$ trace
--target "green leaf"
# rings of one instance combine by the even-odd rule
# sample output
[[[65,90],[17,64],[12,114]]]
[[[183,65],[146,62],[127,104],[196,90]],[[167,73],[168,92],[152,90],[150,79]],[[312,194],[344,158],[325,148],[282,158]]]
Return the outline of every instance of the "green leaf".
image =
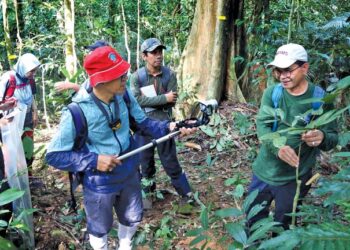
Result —
[[[197,237],[191,241],[189,245],[192,246],[193,246],[203,241],[208,239],[208,236],[204,235],[201,235]]]
[[[323,101],[328,104],[334,103],[334,101],[338,96],[340,92],[338,91],[339,92],[330,93],[323,97]]]
[[[240,210],[236,208],[224,208],[226,209],[221,209],[216,211],[215,214],[217,216],[222,217],[220,218],[231,217],[238,217],[244,214],[243,213],[241,210]]]
[[[321,102],[323,103],[323,96],[322,98],[316,97],[312,97],[314,98],[308,98],[297,102],[300,104],[308,104],[312,103]]]
[[[334,153],[333,156],[336,157],[350,157],[350,152],[337,152],[339,153]]]
[[[247,216],[247,220],[251,219],[253,217],[259,213],[264,208],[266,204],[257,204],[253,206],[250,210]]]
[[[1,193],[0,194],[0,206],[2,206],[11,202],[12,202],[17,199],[23,196],[25,192],[25,191],[18,190],[11,188]]]
[[[211,137],[215,138],[216,136],[216,135],[213,129],[208,126],[205,126],[200,128],[204,133],[210,137]]]
[[[253,202],[256,198],[258,194],[259,190],[257,190],[259,189],[255,190],[248,195],[244,201],[242,207],[244,212],[247,213],[249,208]]]
[[[231,236],[237,241],[245,245],[247,244],[247,236],[244,228],[241,224],[237,223],[227,223],[225,226],[225,227]]]
[[[273,144],[276,148],[280,148],[286,145],[287,139],[287,137],[283,136],[278,138],[273,139]]]
[[[285,231],[280,235],[271,239],[262,242],[258,249],[267,249],[265,250],[269,249],[273,250],[278,249],[288,250],[292,250],[299,244],[300,240],[298,234],[290,230],[286,231]]]
[[[296,135],[301,134],[309,130],[310,129],[297,128],[299,129],[292,129],[288,131],[288,134],[292,135]]]
[[[17,250],[17,247],[10,241],[0,236],[0,242],[1,250]]]
[[[4,228],[7,227],[8,223],[6,221],[2,220],[0,220],[0,228]]]
[[[347,132],[339,134],[339,140],[338,144],[343,147],[347,145],[350,141],[350,132]]]
[[[346,77],[341,79],[337,84],[337,89],[341,89],[341,90],[349,87],[350,85],[350,76],[348,76]]]
[[[244,192],[244,188],[242,184],[238,184],[235,189],[234,194],[233,192],[234,197],[239,198],[243,197]]]
[[[199,235],[205,231],[203,228],[196,228],[198,229],[194,229],[187,232],[186,235],[188,237],[194,237]]]
[[[207,230],[209,227],[209,225],[208,210],[206,206],[204,209],[202,209],[200,216],[201,222],[203,229]]]
[[[277,222],[269,222],[260,227],[255,231],[253,233],[249,238],[248,240],[248,244],[252,244],[255,240],[256,241],[260,239],[266,238],[267,234],[270,230],[272,228],[275,226],[281,224]]]
[[[264,134],[263,136],[259,137],[259,140],[263,141],[266,140],[273,140],[282,136],[280,134],[279,132],[271,132],[273,133]]]
[[[315,120],[311,121],[306,127],[307,128],[318,128],[322,126],[331,122],[336,119],[345,111],[350,107],[347,107],[340,110],[332,110],[325,113],[319,117]]]

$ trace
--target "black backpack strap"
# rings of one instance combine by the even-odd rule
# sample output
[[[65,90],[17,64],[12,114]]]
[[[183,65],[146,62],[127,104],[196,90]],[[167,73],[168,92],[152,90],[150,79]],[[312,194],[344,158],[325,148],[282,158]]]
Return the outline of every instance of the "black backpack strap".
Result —
[[[161,79],[162,85],[164,92],[167,92],[168,84],[170,82],[170,78],[171,72],[169,68],[164,66],[161,67],[162,73],[162,77]]]
[[[131,102],[129,94],[127,90],[126,90],[123,96],[124,101],[126,104],[128,110],[129,124],[131,132],[134,133],[138,131],[139,129],[137,125],[137,123],[133,116],[132,117],[131,110]]]
[[[67,107],[68,109],[71,113],[73,120],[76,132],[76,135],[73,148],[76,151],[82,149],[87,141],[88,134],[87,123],[85,116],[78,103],[72,102]]]
[[[76,151],[82,149],[85,145],[87,141],[88,134],[88,130],[86,118],[84,114],[79,105],[79,104],[72,102],[67,107],[68,109],[71,113],[76,132],[76,136],[74,142],[73,150]],[[74,192],[78,185],[80,184],[82,176],[81,177],[79,173],[68,172],[69,175],[70,187],[71,200],[69,202],[69,208],[73,210],[75,212],[77,212],[77,203],[74,194]]]
[[[146,86],[148,78],[146,69],[147,68],[143,67],[137,70],[138,81],[138,84],[139,88],[143,88],[141,87]]]

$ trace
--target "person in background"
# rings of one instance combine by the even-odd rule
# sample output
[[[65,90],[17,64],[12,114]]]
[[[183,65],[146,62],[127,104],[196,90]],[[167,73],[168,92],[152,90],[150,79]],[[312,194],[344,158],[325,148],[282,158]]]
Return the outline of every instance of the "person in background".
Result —
[[[336,146],[338,139],[337,127],[336,122],[332,122],[321,127],[302,134],[287,134],[287,140],[285,145],[279,148],[275,147],[271,142],[263,141],[256,159],[253,164],[253,175],[249,190],[250,193],[258,189],[258,194],[251,207],[266,202],[264,209],[250,219],[248,225],[249,227],[262,218],[268,217],[270,205],[274,199],[275,203],[274,220],[281,223],[284,229],[288,229],[291,222],[291,216],[287,215],[292,212],[293,206],[293,202],[296,191],[295,168],[299,168],[299,178],[301,181],[300,200],[304,198],[311,187],[305,183],[312,177],[312,168],[315,166],[316,158],[320,150],[329,150]],[[309,68],[307,52],[302,45],[292,43],[281,46],[277,51],[274,60],[268,65],[273,68],[273,75],[280,81],[280,85],[270,87],[265,90],[261,101],[261,105],[257,119],[257,132],[259,138],[273,131],[279,131],[288,128],[288,124],[292,124],[296,116],[304,114],[309,110],[313,108],[311,103],[301,105],[301,101],[314,97],[315,90],[324,92],[321,88],[313,84],[307,79],[307,75]],[[277,122],[276,126],[266,122],[274,118],[265,113],[264,105],[275,109],[273,97],[274,89],[281,86],[281,95],[278,101],[278,108],[285,113],[284,122]],[[304,128],[308,124],[306,119],[297,123],[296,127]],[[324,112],[332,109],[331,105],[323,105]],[[299,145],[301,145],[300,154],[298,154]],[[317,117],[312,117],[312,119],[317,119]]]
[[[82,183],[83,187],[84,207],[87,219],[87,228],[92,249],[107,250],[107,236],[113,225],[113,207],[117,215],[119,222],[118,228],[119,250],[127,250],[132,249],[132,239],[143,216],[142,199],[139,169],[139,158],[138,154],[121,161],[117,156],[122,155],[135,149],[135,142],[130,133],[130,127],[129,112],[137,124],[138,128],[150,134],[155,138],[163,136],[176,128],[176,123],[167,121],[157,121],[147,118],[134,98],[126,87],[127,75],[130,66],[111,46],[102,46],[95,49],[84,58],[84,67],[89,77],[89,83],[92,88],[92,93],[74,96],[74,101],[78,104],[87,122],[88,137],[85,146],[79,151],[73,150],[76,135],[72,116],[68,109],[63,109],[59,130],[48,146],[46,160],[52,166],[65,171],[78,172],[83,174]],[[182,135],[193,133],[196,129],[190,129],[180,128]],[[122,97],[127,90],[130,100],[129,106]]]
[[[30,53],[26,53],[19,57],[19,58],[13,69],[3,74],[0,80],[0,101],[5,102],[13,97],[16,99],[19,104],[26,106],[26,115],[24,125],[24,131],[22,137],[25,152],[33,152],[34,146],[34,137],[33,139],[34,129],[38,122],[38,115],[36,101],[35,102],[36,87],[34,78],[40,64],[40,63],[36,56]],[[29,168],[29,173],[31,173],[30,168],[34,159],[32,155],[26,158],[27,164]]]
[[[130,83],[133,93],[137,101],[148,117],[161,121],[172,121],[172,108],[175,106],[177,98],[177,79],[175,73],[167,67],[162,66],[163,60],[163,51],[166,47],[156,38],[149,38],[142,43],[141,48],[142,57],[146,64],[145,67],[140,68],[131,76]],[[191,188],[185,173],[180,165],[177,157],[175,140],[172,139],[141,152],[141,161],[142,177],[151,180],[155,177],[156,169],[154,156],[156,147],[164,170],[171,179],[172,184],[178,193],[182,198],[180,204],[185,206],[188,203],[193,202]],[[152,139],[150,136],[137,132],[135,137],[140,146],[150,143]],[[145,193],[155,192],[156,184],[153,180],[151,185],[144,189]],[[151,199],[144,199],[144,205],[145,209],[150,209],[152,205]]]

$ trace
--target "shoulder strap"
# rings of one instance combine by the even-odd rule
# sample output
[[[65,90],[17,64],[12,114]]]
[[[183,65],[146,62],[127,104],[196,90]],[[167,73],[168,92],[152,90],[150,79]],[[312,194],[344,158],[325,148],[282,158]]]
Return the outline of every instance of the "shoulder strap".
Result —
[[[73,148],[76,151],[81,149],[84,147],[87,140],[88,134],[88,130],[86,118],[78,103],[72,102],[67,107],[68,109],[71,113],[73,120],[76,132],[76,135]],[[74,192],[77,187],[82,181],[82,174],[78,172],[68,172],[69,176],[70,186],[70,191],[71,199],[69,202],[69,207],[75,212],[77,212],[77,203],[75,197]]]
[[[136,120],[135,119],[132,115],[130,110],[131,108],[131,100],[128,91],[126,90],[123,96],[124,101],[126,104],[128,110],[129,124],[131,132],[134,133],[139,130],[137,124]]]
[[[315,86],[313,94],[313,98],[323,98],[325,93],[325,91],[319,86]],[[312,108],[315,110],[319,109],[323,104],[323,102],[321,101],[317,102],[313,102],[312,104]]]
[[[281,84],[279,84],[275,86],[272,93],[272,101],[275,109],[278,108],[280,98],[281,98],[283,92],[283,88]]]
[[[16,88],[16,78],[14,74],[10,73],[9,77],[9,81],[6,87],[6,88],[3,100],[7,99],[13,96],[14,92]]]
[[[130,109],[130,105],[131,101],[127,90],[126,90],[123,96],[124,102],[125,102],[129,112]]]
[[[85,116],[78,103],[72,102],[67,107],[68,109],[71,113],[75,127],[76,133],[76,135],[74,143],[73,150],[78,150],[82,149],[87,141],[88,134],[88,130],[87,123]]]
[[[165,92],[167,92],[168,82],[169,84],[170,78],[170,73],[171,73],[169,68],[164,66],[161,67],[162,73],[162,79],[161,77],[162,86]]]
[[[313,98],[320,98],[324,97],[325,91],[319,86],[315,85],[314,91],[313,94]],[[322,101],[318,101],[316,102],[312,102],[312,109],[314,110],[318,110],[323,104],[323,102]],[[306,124],[310,123],[312,116],[312,114],[308,114],[304,119]]]
[[[280,83],[273,88],[272,96],[271,97],[274,109],[276,110],[278,107],[280,98],[281,98],[283,91],[283,87]],[[277,113],[275,110],[275,119],[273,124],[272,129],[273,132],[277,131],[278,125]]]
[[[145,67],[143,67],[137,70],[138,81],[138,84],[139,88],[140,88],[146,85],[148,77],[147,76],[147,72]]]

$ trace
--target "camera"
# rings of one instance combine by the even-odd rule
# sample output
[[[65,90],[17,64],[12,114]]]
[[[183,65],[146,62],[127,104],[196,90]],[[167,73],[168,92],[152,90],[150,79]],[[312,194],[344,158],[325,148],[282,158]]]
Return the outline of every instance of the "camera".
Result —
[[[199,101],[200,108],[201,112],[202,112],[209,116],[212,115],[213,112],[217,110],[218,106],[218,102],[214,99],[209,99],[211,100],[203,101]]]

